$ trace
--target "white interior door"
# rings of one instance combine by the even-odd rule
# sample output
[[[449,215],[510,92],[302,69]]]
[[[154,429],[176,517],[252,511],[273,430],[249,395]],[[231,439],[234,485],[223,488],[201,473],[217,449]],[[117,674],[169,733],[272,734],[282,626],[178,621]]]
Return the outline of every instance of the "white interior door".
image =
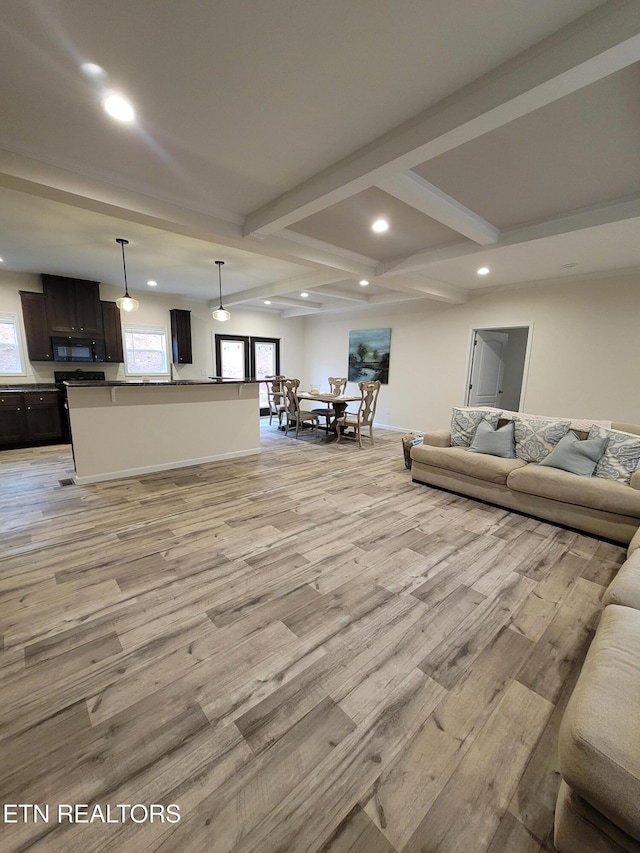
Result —
[[[505,365],[504,357],[509,337],[508,333],[488,330],[484,330],[475,332],[473,358],[468,399],[468,405],[500,407]]]

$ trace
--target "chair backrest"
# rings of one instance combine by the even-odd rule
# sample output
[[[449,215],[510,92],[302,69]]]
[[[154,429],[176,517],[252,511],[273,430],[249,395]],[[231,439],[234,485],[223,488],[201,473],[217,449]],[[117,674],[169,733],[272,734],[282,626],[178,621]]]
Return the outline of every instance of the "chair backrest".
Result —
[[[328,381],[330,388],[330,393],[337,395],[340,395],[344,393],[346,388],[347,382],[347,378],[333,377],[329,377]]]
[[[361,399],[358,414],[358,419],[361,424],[371,425],[374,420],[378,396],[381,386],[380,380],[372,381],[359,382],[359,387],[361,394]]]
[[[270,400],[277,404],[281,403],[283,395],[282,383],[285,378],[284,374],[265,377],[270,381],[267,387],[267,393]]]
[[[285,405],[288,415],[293,418],[297,418],[299,411],[299,401],[297,395],[297,390],[300,385],[300,379],[282,379],[282,386],[285,396]]]

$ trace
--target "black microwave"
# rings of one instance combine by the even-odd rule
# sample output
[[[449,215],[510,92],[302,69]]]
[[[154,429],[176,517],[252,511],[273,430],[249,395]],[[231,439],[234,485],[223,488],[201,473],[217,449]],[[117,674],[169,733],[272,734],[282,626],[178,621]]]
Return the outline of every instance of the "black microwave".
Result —
[[[65,362],[105,362],[105,346],[104,339],[99,339],[95,340],[67,337],[52,337],[53,355],[54,361]]]

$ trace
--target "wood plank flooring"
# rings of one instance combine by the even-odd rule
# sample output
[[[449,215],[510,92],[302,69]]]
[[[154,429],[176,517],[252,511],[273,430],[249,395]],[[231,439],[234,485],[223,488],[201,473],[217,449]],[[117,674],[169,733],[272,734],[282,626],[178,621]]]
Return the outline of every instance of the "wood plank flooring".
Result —
[[[599,617],[602,593],[624,558],[624,548],[411,482],[398,435],[377,431],[376,447],[330,443],[306,433],[298,440],[262,425],[262,455],[85,487],[60,485],[73,471],[68,447],[0,452],[0,802],[50,806],[50,821],[28,819],[0,826],[2,851],[164,853],[534,853],[552,850],[553,810],[558,781],[555,753],[558,725]],[[57,804],[116,805],[179,805],[181,820],[58,823]]]

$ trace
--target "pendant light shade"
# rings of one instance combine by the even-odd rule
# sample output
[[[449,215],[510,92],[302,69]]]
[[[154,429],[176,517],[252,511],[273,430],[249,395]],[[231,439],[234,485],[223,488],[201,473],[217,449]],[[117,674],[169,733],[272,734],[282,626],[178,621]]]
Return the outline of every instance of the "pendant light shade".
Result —
[[[231,314],[228,310],[224,309],[222,304],[221,281],[221,266],[225,263],[219,260],[214,262],[218,265],[219,277],[219,291],[220,303],[219,308],[212,312],[212,316],[216,321],[224,322],[230,319]]]
[[[128,240],[121,238],[117,238],[115,241],[121,245],[122,255],[125,290],[125,294],[116,300],[116,305],[121,311],[132,312],[138,310],[139,306],[139,302],[128,294],[128,289],[126,268],[125,253],[124,246],[128,244]]]

